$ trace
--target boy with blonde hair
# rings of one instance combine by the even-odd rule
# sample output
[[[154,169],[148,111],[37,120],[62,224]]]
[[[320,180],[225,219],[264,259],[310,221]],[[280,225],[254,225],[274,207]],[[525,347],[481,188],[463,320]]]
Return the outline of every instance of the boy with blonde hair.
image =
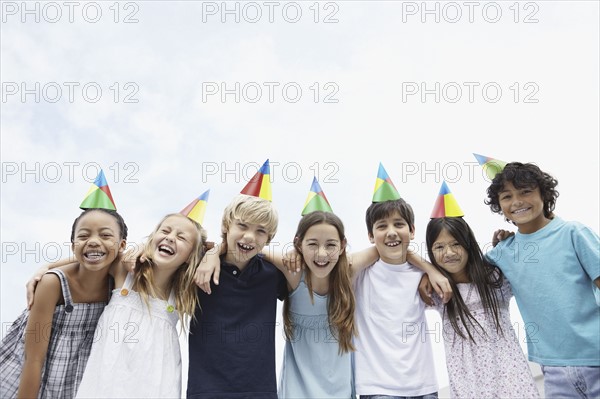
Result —
[[[199,305],[190,326],[189,345],[189,368],[187,392],[187,398],[239,398],[246,397],[277,398],[275,363],[275,335],[277,299],[283,299],[287,293],[286,280],[281,272],[263,258],[260,252],[274,237],[278,224],[277,212],[269,200],[253,196],[237,195],[225,209],[222,222],[223,247],[221,251],[220,266],[213,280],[220,283],[212,286],[210,295],[198,289]]]

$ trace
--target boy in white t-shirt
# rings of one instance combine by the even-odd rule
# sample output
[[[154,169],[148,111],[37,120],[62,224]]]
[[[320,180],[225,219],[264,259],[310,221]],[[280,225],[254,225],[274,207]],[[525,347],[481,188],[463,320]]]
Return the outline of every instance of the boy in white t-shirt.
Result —
[[[414,238],[414,214],[411,206],[401,199],[381,164],[372,204],[366,211],[366,221],[369,239],[377,248],[380,258],[373,266],[362,271],[355,280],[356,308],[355,322],[358,328],[358,336],[355,340],[355,377],[356,391],[360,398],[417,398],[430,399],[437,398],[437,380],[433,363],[432,348],[428,338],[424,304],[418,293],[418,287],[423,271],[406,261],[409,242]]]

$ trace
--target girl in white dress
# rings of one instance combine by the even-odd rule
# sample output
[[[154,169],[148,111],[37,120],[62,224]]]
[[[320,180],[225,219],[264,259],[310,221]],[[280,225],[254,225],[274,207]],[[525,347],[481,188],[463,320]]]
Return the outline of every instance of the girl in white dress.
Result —
[[[181,398],[181,358],[176,324],[180,320],[182,327],[186,325],[187,319],[194,314],[197,299],[193,278],[196,268],[203,256],[206,233],[198,222],[181,214],[170,214],[163,218],[149,237],[144,249],[143,256],[138,260],[134,271],[128,272],[123,263],[116,263],[111,271],[115,281],[115,290],[99,321],[94,344],[77,394],[77,398]]]

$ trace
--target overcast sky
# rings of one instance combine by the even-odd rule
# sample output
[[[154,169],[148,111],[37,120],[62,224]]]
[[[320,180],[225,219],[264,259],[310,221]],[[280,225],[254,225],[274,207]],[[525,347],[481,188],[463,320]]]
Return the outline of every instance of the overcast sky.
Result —
[[[599,232],[599,105],[599,7],[596,1],[468,2],[338,1],[330,2],[202,2],[198,1],[66,2],[3,1],[1,32],[1,135],[2,177],[1,204],[1,315],[2,335],[25,306],[24,283],[39,265],[68,256],[69,230],[80,203],[99,169],[103,168],[118,209],[130,227],[130,242],[141,242],[164,214],[180,210],[206,189],[211,189],[205,222],[210,239],[219,240],[221,211],[266,159],[270,159],[273,201],[282,219],[273,245],[281,247],[290,242],[315,174],[336,213],[344,220],[352,251],[369,245],[363,215],[370,203],[379,163],[383,164],[400,193],[415,209],[417,230],[413,246],[424,254],[424,231],[442,180],[446,180],[484,249],[496,228],[512,228],[483,203],[488,182],[472,153],[478,153],[506,161],[534,162],[559,180],[556,213],[564,219],[581,221]],[[439,386],[447,385],[441,334],[433,333]],[[439,331],[438,317],[430,312],[430,329]],[[278,366],[281,360],[282,333],[278,333]],[[512,309],[515,323],[521,324],[516,305]]]

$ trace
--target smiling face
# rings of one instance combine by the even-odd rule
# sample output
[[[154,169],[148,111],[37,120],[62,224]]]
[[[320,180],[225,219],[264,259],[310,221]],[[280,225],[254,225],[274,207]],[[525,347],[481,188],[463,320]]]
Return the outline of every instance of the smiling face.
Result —
[[[226,237],[227,245],[227,252],[225,257],[225,261],[238,267],[242,268],[246,266],[251,258],[257,255],[267,243],[269,239],[269,234],[267,228],[260,224],[255,224],[246,222],[240,219],[233,219],[229,226],[228,230],[224,233]]]
[[[81,216],[74,227],[72,249],[75,256],[81,266],[91,271],[97,271],[102,270],[110,266],[120,251],[124,249],[126,244],[125,240],[120,238],[121,234],[119,226],[115,218],[109,214],[101,211],[91,211]]]
[[[195,243],[198,239],[198,234],[197,230],[191,221],[185,216],[177,214],[169,216],[163,220],[149,242],[150,256],[156,266],[165,269],[175,269],[188,261]]]
[[[544,212],[544,204],[540,192],[539,187],[527,187],[516,189],[512,183],[507,181],[498,195],[498,198],[501,210],[505,217],[516,224],[520,232],[526,234],[534,232],[546,225],[550,220],[545,217]]]
[[[312,273],[313,278],[327,278],[338,262],[339,257],[344,252],[345,242],[341,241],[338,231],[333,225],[326,223],[322,223],[311,226],[306,232],[299,245],[304,261]]]
[[[468,254],[464,247],[445,229],[443,229],[433,243],[432,248],[432,252],[436,263],[450,274],[455,282],[460,283],[465,283],[469,282],[466,267],[468,260]]]
[[[400,214],[398,211],[394,211],[387,216],[381,219],[376,220],[373,224],[373,232],[369,236],[370,242],[376,245],[381,260],[389,264],[401,264],[406,262],[407,251],[409,243],[414,237],[414,231],[411,231],[409,224]]]

